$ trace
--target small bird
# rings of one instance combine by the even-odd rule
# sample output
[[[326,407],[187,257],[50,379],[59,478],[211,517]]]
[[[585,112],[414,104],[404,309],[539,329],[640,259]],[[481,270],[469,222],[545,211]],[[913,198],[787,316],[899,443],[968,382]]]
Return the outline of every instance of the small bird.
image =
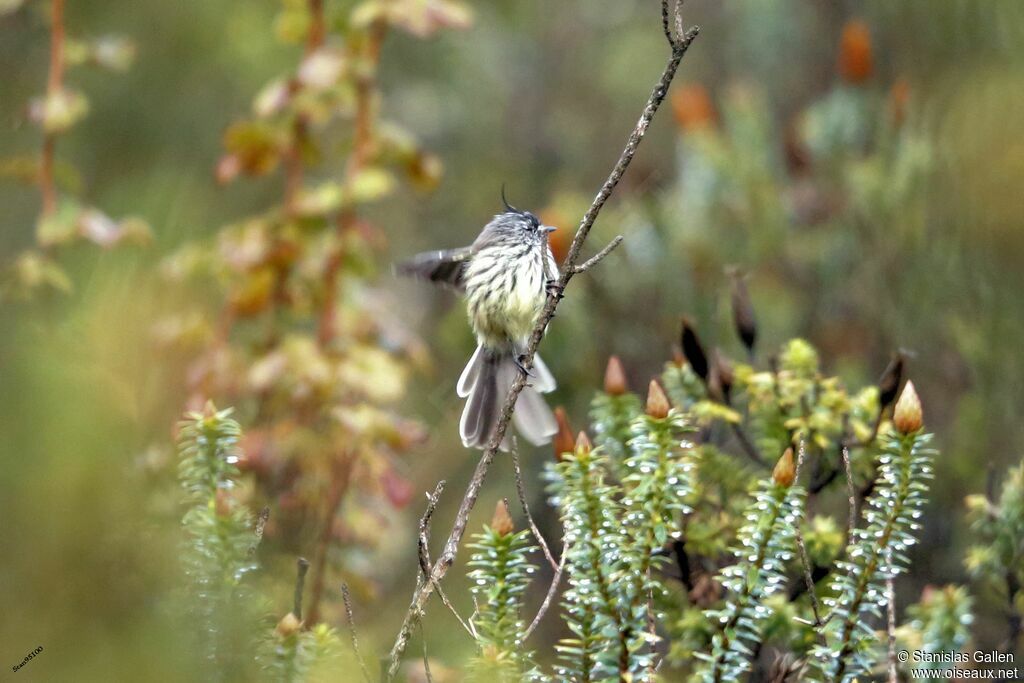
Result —
[[[546,444],[557,431],[556,419],[541,395],[557,388],[554,378],[539,356],[535,356],[532,372],[526,370],[521,360],[527,349],[529,338],[545,303],[547,290],[559,277],[558,269],[548,243],[548,236],[555,228],[545,225],[532,213],[508,205],[503,189],[502,201],[505,211],[494,216],[471,246],[423,253],[398,266],[399,272],[451,287],[464,294],[470,323],[479,344],[457,382],[457,395],[467,400],[460,421],[460,436],[465,447],[484,448],[490,440],[508,391],[519,372],[527,373],[531,379],[518,398],[513,415],[515,425],[524,438],[534,445]],[[502,450],[509,450],[510,440],[507,434],[500,445]]]

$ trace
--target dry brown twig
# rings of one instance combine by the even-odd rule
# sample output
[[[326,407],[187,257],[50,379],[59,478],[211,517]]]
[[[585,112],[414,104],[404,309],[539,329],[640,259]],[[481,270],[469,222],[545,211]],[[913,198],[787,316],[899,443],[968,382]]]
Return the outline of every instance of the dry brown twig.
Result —
[[[523,482],[520,464],[518,456],[518,449],[516,440],[514,437],[512,441],[511,457],[514,470],[516,487],[519,500],[532,532],[548,562],[552,569],[557,572],[559,568],[559,562],[556,561],[550,551],[549,547],[531,515],[528,505]]]
[[[819,630],[823,624],[821,617],[821,610],[815,590],[815,585],[802,531],[798,522],[794,529],[803,570],[804,578],[814,617],[814,627]],[[797,453],[797,458],[794,481],[799,482],[799,477],[805,457],[805,442],[801,439],[798,444]]]
[[[349,629],[353,650],[361,670],[361,673],[365,683],[370,683],[371,679],[367,668],[359,647],[349,589],[346,583],[342,583],[341,589],[347,622]]]
[[[577,264],[584,244],[596,219],[630,164],[656,113],[663,102],[680,62],[700,30],[695,26],[682,33],[681,5],[677,1],[670,12],[669,0],[662,0],[663,28],[671,50],[669,59],[643,109],[640,117],[616,163],[582,219],[561,269],[562,275],[549,291],[546,303],[531,335],[522,363],[525,368],[532,368],[534,355],[570,280],[578,273]],[[430,581],[418,583],[408,610],[390,653],[382,680],[389,681],[394,679],[414,625],[421,616],[431,593],[453,564],[468,523],[469,515],[475,505],[488,470],[507,431],[517,398],[527,384],[527,376],[521,373],[512,384],[489,443],[483,452],[462,500],[451,531],[440,556],[431,569]],[[670,14],[675,17],[676,31],[671,29]]]

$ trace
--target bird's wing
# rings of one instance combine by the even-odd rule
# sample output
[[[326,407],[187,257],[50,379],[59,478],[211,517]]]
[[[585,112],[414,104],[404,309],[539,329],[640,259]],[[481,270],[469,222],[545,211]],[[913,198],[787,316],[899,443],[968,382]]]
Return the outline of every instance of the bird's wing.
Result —
[[[464,288],[463,278],[466,266],[475,251],[473,247],[463,247],[455,249],[426,252],[416,255],[411,259],[397,265],[396,269],[398,273],[427,280],[454,288],[460,291]]]

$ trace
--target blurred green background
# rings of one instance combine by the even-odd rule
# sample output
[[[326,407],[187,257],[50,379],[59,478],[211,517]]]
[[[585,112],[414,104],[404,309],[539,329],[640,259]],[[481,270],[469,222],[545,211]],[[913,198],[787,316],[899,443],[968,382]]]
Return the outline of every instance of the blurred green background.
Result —
[[[1024,5],[1016,1],[920,0],[821,3],[802,0],[688,0],[684,16],[702,29],[638,157],[591,236],[591,251],[621,232],[627,241],[600,269],[575,280],[541,351],[561,383],[554,397],[580,428],[609,353],[621,355],[634,386],[643,386],[671,354],[681,313],[693,316],[707,341],[741,357],[729,327],[727,264],[746,270],[761,329],[761,364],[784,339],[802,335],[819,347],[826,368],[857,386],[875,381],[894,349],[903,348],[942,453],[924,537],[900,594],[914,602],[924,585],[966,581],[962,500],[1021,458],[1024,321]],[[127,34],[137,45],[136,64],[123,75],[81,70],[68,77],[91,98],[90,116],[59,143],[60,153],[79,169],[83,195],[113,215],[140,215],[151,224],[155,240],[147,247],[104,251],[82,245],[60,255],[74,283],[73,293],[0,304],[0,666],[11,667],[40,644],[45,651],[16,676],[21,680],[201,680],[198,661],[180,655],[183,640],[166,598],[178,583],[173,468],[161,463],[184,405],[185,360],[162,353],[153,342],[153,326],[184,299],[221,294],[171,289],[156,274],[167,254],[271,203],[280,193],[280,176],[218,187],[213,176],[225,127],[246,111],[263,82],[294,67],[299,49],[274,42],[275,1],[140,2],[69,2],[66,23],[77,35]],[[374,290],[425,344],[430,364],[415,375],[399,412],[427,424],[428,440],[404,456],[403,473],[417,493],[374,553],[347,567],[366,579],[356,606],[365,652],[380,653],[389,645],[413,589],[419,494],[444,477],[449,487],[435,524],[440,537],[477,459],[458,444],[454,380],[473,347],[462,310],[450,296],[391,278],[386,263],[426,249],[465,245],[499,207],[499,187],[506,182],[512,203],[538,212],[569,234],[619,153],[666,58],[656,1],[552,2],[473,2],[473,26],[425,40],[389,34],[381,56],[382,107],[444,161],[444,180],[431,194],[404,192],[367,212],[388,238]],[[26,102],[44,88],[49,38],[33,0],[25,10],[0,18],[0,158],[38,150],[41,136],[25,119]],[[0,262],[7,263],[32,242],[40,198],[35,188],[0,183]],[[438,607],[428,636],[434,656],[453,663],[470,650],[451,617]],[[871,64],[841,66],[841,34],[852,19],[868,28]],[[497,461],[470,529],[487,520],[497,498],[512,495],[510,463]],[[549,450],[523,452],[531,503],[553,536],[537,474]],[[289,606],[290,564],[269,559],[265,581],[281,614]],[[998,599],[979,590],[979,643],[1001,629]],[[334,603],[324,617],[341,623]]]

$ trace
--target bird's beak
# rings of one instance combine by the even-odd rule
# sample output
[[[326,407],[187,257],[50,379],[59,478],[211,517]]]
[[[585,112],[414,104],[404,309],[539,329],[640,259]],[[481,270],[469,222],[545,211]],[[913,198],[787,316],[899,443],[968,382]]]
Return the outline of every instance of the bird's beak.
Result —
[[[545,233],[549,234],[557,230],[557,228],[553,226],[548,226],[546,225],[542,227],[542,229]]]

